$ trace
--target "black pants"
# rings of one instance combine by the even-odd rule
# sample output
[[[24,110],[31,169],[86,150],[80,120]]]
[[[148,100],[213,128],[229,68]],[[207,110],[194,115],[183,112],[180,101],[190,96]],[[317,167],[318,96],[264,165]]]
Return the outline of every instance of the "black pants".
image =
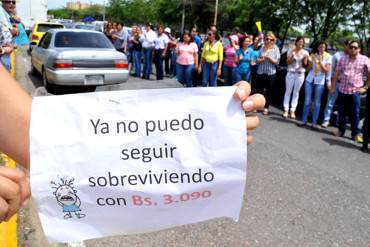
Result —
[[[258,66],[256,65],[250,67],[251,71],[251,82],[252,94],[255,94],[257,91],[257,72]]]
[[[165,64],[165,73],[168,75],[173,74],[172,61],[172,51],[169,49],[167,49],[164,62]]]
[[[256,81],[257,87],[257,92],[265,96],[266,100],[266,103],[265,108],[269,108],[270,102],[271,104],[272,94],[272,86],[274,82],[275,78],[275,74],[271,75],[261,74],[257,74],[257,83]]]
[[[161,49],[159,49],[154,51],[154,61],[156,69],[156,74],[157,80],[163,80],[163,60],[164,62],[163,51],[165,50]]]
[[[366,113],[363,130],[363,140],[364,138],[363,146],[366,147],[367,147],[369,143],[370,127],[370,90],[369,88],[367,92],[366,105]]]

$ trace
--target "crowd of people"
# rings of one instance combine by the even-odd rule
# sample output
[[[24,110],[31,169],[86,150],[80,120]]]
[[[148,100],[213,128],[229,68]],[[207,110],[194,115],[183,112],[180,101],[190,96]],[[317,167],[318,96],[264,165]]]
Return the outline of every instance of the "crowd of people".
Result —
[[[261,114],[268,115],[273,92],[272,91],[281,57],[281,47],[277,47],[277,37],[271,32],[250,35],[240,32],[238,27],[224,38],[220,34],[214,25],[207,30],[207,35],[200,35],[197,28],[173,35],[170,28],[159,26],[154,32],[154,27],[149,23],[143,28],[134,26],[130,34],[122,23],[108,23],[105,29],[105,33],[117,49],[126,53],[132,65],[132,75],[149,80],[152,73],[152,64],[155,63],[156,80],[162,80],[165,74],[170,77],[175,76],[178,82],[187,87],[199,86],[208,87],[215,87],[222,81],[223,85],[231,86],[240,81],[246,81],[251,83],[253,92],[263,94],[266,99],[266,104]],[[323,41],[315,42],[311,54],[307,51],[304,37],[297,37],[293,47],[288,48],[286,61],[287,65],[286,85],[283,106],[283,118],[297,119],[296,112],[299,100],[300,90],[304,86],[304,101],[302,115],[302,121],[299,126],[307,126],[312,105],[312,129],[328,128],[332,116],[334,105],[338,99],[338,115],[336,123],[338,130],[334,135],[341,136],[345,134],[347,119],[351,123],[351,135],[353,140],[363,143],[363,151],[368,152],[369,134],[369,106],[367,106],[366,118],[363,127],[363,131],[360,130],[360,95],[368,93],[370,82],[370,59],[360,53],[360,43],[355,40],[347,40],[344,45],[345,49],[332,56],[327,51],[328,45]],[[318,124],[323,94],[326,87],[329,92],[322,124]]]

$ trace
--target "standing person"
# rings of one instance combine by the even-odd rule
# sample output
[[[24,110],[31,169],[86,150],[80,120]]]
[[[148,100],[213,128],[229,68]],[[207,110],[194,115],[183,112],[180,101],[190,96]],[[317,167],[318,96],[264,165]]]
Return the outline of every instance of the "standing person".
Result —
[[[332,59],[329,53],[326,52],[327,46],[325,42],[321,41],[315,45],[314,51],[309,60],[309,67],[308,65],[309,72],[306,79],[305,84],[305,97],[303,109],[303,113],[302,122],[299,126],[307,126],[308,116],[311,106],[312,97],[314,94],[314,107],[312,117],[312,128],[316,129],[318,128],[317,121],[319,116],[321,104],[321,100],[324,89],[326,75],[330,70]]]
[[[295,47],[293,50],[289,50],[287,56],[288,72],[286,78],[286,87],[284,99],[284,110],[283,117],[288,119],[290,109],[290,115],[292,119],[296,119],[295,113],[298,103],[300,90],[304,82],[305,73],[309,58],[309,54],[304,48],[305,42],[303,37],[297,37],[295,41]]]
[[[142,43],[142,47],[143,47],[142,51],[144,67],[143,65],[143,73],[142,78],[145,79],[149,80],[152,70],[153,54],[155,46],[155,39],[157,38],[157,34],[152,30],[152,25],[149,23],[147,23],[145,31],[141,36],[140,42]]]
[[[275,45],[276,39],[275,35],[271,32],[267,32],[265,39],[265,42],[260,51],[260,55],[257,61],[258,66],[257,75],[257,91],[265,96],[266,100],[266,104],[263,112],[264,116],[269,114],[269,106],[271,101],[272,95],[271,91],[273,83],[275,79],[276,71],[276,65],[278,65],[280,58],[280,53],[279,48]]]
[[[323,128],[327,128],[329,125],[331,117],[333,110],[333,108],[338,96],[338,88],[339,83],[335,84],[337,85],[333,93],[329,93],[324,113],[324,119],[322,125]],[[329,81],[334,75],[336,70],[336,68],[341,58],[342,57],[346,54],[348,54],[348,48],[349,40],[346,40],[344,44],[345,45],[344,50],[344,52],[339,51],[335,53],[332,59],[332,63],[331,68]],[[338,120],[337,118],[336,122],[336,124]],[[329,90],[330,92],[330,88],[329,86]]]
[[[367,88],[366,107],[366,112],[363,129],[363,144],[361,150],[366,153],[369,153],[369,148],[368,148],[370,137],[370,87],[369,89],[370,84],[368,83],[363,89],[362,91],[364,92]]]
[[[240,49],[237,50],[236,54],[236,58],[235,63],[236,61],[237,66],[235,70],[235,75],[236,81],[242,81],[240,80],[246,81],[250,83],[250,70],[251,64],[254,64],[253,56],[253,52],[250,46],[252,42],[249,36],[246,36],[240,39]]]
[[[253,59],[254,63],[251,63],[251,69],[250,67],[251,75],[251,82],[252,92],[257,92],[257,73],[258,65],[256,62],[258,58],[260,55],[260,48],[261,50],[260,40],[258,36],[254,36],[253,39],[253,43],[250,47],[252,50],[253,55]]]
[[[345,135],[347,117],[349,117],[351,123],[352,139],[360,143],[362,138],[360,134],[359,124],[360,120],[360,93],[361,89],[364,85],[364,78],[367,77],[367,81],[366,85],[370,85],[370,61],[368,57],[360,54],[360,47],[358,41],[350,41],[348,55],[343,56],[340,60],[337,66],[336,71],[332,79],[331,92],[332,94],[334,91],[339,78],[339,90],[338,97],[339,117],[338,130],[335,134],[336,136],[341,137]]]
[[[203,88],[208,86],[215,87],[217,86],[217,77],[221,75],[222,70],[223,54],[223,48],[222,44],[219,40],[219,35],[217,32],[209,31],[208,34],[208,40],[204,43],[201,61],[198,69],[198,73],[202,73],[203,78],[202,83]]]
[[[236,63],[237,56],[236,56],[238,48],[239,48],[238,43],[238,38],[235,36],[230,36],[228,37],[230,44],[225,46],[224,49],[224,65],[223,69],[224,77],[224,84],[227,86],[232,86],[232,85],[237,82],[235,73]]]
[[[193,87],[192,81],[192,77],[193,71],[198,69],[198,47],[191,36],[190,32],[186,31],[182,34],[179,42],[176,46],[177,62],[177,78],[180,83],[187,87]]]
[[[193,27],[191,33],[191,35],[198,48],[198,63],[199,65],[202,53],[202,38],[200,37],[198,29],[195,27]],[[199,85],[202,85],[202,78],[201,74],[199,74],[197,70],[194,70],[192,78],[193,82],[193,86],[196,87]]]
[[[122,22],[118,22],[117,25],[117,30],[116,32],[112,34],[112,38],[114,46],[115,47],[117,51],[124,52],[125,52],[126,43],[128,36],[127,30],[124,28],[124,24]]]
[[[169,39],[168,46],[165,56],[164,60],[165,66],[165,72],[166,76],[170,77],[173,73],[172,62],[171,64],[172,59],[172,55],[175,47],[176,47],[176,43],[172,41],[174,41],[174,39],[171,34],[171,29],[168,27],[166,27],[164,31],[166,35],[167,35]]]
[[[0,6],[0,23],[1,23],[7,27],[11,33],[13,37],[15,37],[19,34],[19,30],[17,26],[18,25],[13,25],[11,17],[15,12],[16,10],[16,0],[2,0],[2,6]]]
[[[166,54],[168,46],[169,40],[168,36],[164,33],[164,27],[159,25],[158,30],[158,35],[156,39],[154,40],[155,46],[154,57],[154,61],[156,68],[156,74],[157,80],[163,80],[163,66],[164,58]]]
[[[108,39],[112,42],[112,35],[111,33],[113,29],[113,24],[110,22],[108,22],[105,26],[104,33]]]
[[[0,25],[0,61],[3,66],[9,71],[11,70],[10,55],[11,54],[13,50],[12,39],[12,35],[8,28],[4,25],[1,22]]]
[[[133,58],[134,76],[136,77],[140,77],[141,75],[141,67],[142,49],[142,45],[140,41],[141,31],[142,30],[138,27],[137,27],[132,30],[132,35],[131,39]]]

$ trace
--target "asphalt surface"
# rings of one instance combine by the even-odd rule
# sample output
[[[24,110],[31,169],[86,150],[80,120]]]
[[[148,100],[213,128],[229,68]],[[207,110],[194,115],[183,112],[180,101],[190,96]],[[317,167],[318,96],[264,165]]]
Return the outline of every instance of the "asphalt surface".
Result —
[[[148,234],[114,237],[84,242],[84,246],[92,247],[129,246],[291,246],[370,246],[370,155],[359,152],[359,145],[346,138],[337,138],[332,135],[333,128],[327,130],[313,131],[307,128],[298,128],[294,121],[283,120],[280,111],[274,108],[272,114],[267,117],[261,116],[261,125],[254,135],[255,141],[248,149],[248,172],[246,190],[240,221],[236,223],[227,219],[213,220],[197,224],[184,226]],[[43,236],[33,204],[24,210],[20,213],[19,235],[19,246],[40,247],[49,246]],[[29,58],[24,51],[19,51],[17,57],[17,81],[32,95],[41,84],[41,78],[29,76]],[[162,82],[131,79],[128,83],[118,86],[99,88],[99,90],[137,89],[151,88],[180,87],[173,79],[167,79]]]

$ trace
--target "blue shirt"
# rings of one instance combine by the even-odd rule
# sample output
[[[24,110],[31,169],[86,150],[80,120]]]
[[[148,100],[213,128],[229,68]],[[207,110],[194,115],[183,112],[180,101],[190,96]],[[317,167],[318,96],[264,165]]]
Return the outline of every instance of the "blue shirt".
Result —
[[[239,73],[249,73],[250,69],[250,61],[254,59],[253,56],[253,50],[250,48],[249,47],[246,53],[242,48],[236,51],[236,56],[238,57],[242,54],[243,56],[236,68]]]
[[[193,37],[194,41],[198,47],[199,50],[201,47],[201,39],[197,34],[195,37],[194,35],[194,39]]]

